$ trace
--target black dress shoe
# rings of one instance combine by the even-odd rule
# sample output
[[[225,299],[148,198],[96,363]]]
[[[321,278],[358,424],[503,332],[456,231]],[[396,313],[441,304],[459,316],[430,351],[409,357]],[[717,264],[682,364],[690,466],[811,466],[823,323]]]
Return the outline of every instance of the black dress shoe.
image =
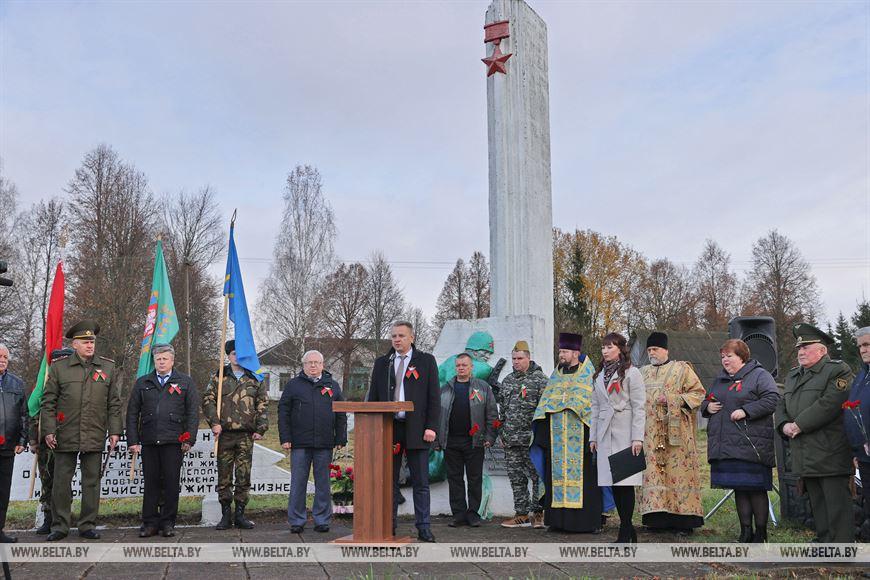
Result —
[[[452,521],[448,523],[448,527],[455,528],[464,526],[469,525],[469,522],[464,515],[462,516],[455,517]]]
[[[101,535],[94,529],[88,529],[90,530],[83,531],[79,533],[79,537],[90,540],[95,540],[100,539]]]
[[[173,525],[167,525],[162,528],[161,533],[162,537],[173,537],[175,536],[174,527]]]
[[[52,532],[47,536],[46,541],[50,542],[62,540],[66,538],[68,534],[61,532]]]
[[[141,529],[139,533],[139,538],[145,538],[149,537],[156,536],[158,532],[157,528],[153,527],[146,527]]]
[[[294,525],[290,528],[291,533],[296,533],[298,534],[303,532],[304,530],[304,526]]]
[[[16,543],[18,540],[18,538],[7,535],[4,531],[0,530],[0,543]]]
[[[418,540],[425,542],[434,543],[436,540],[430,529],[425,528],[419,530],[418,535]]]
[[[315,532],[324,533],[329,532],[329,525],[322,524],[324,525],[317,525],[313,528]]]
[[[479,515],[475,513],[469,513],[467,517],[467,522],[469,526],[474,527],[480,527],[481,523],[481,519]]]

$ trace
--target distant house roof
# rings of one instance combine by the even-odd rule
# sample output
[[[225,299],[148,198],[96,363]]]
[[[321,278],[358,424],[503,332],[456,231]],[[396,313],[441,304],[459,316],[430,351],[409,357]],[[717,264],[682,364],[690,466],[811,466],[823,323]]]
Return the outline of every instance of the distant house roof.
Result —
[[[295,367],[299,366],[299,339],[289,338],[258,352],[258,358],[262,366],[286,366]],[[325,359],[329,359],[341,353],[342,340],[329,337],[312,337],[305,340],[305,350],[318,350],[323,354]],[[377,348],[378,353],[386,353],[391,345],[389,340],[383,339],[378,341]],[[372,345],[372,339],[352,339],[361,347]]]
[[[692,331],[675,331],[665,330],[668,336],[669,356],[672,360],[680,360],[690,362],[705,388],[709,387],[722,368],[719,352],[719,348],[729,337],[728,332]],[[645,349],[646,341],[652,330],[637,330],[630,335],[629,346],[631,353],[632,363],[637,366],[649,364]]]

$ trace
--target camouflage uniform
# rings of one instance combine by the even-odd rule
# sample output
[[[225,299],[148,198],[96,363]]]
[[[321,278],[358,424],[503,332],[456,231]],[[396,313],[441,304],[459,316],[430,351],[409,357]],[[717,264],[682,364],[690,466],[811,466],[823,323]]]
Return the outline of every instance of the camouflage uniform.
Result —
[[[536,505],[539,494],[539,477],[530,460],[529,449],[532,438],[532,418],[539,401],[541,394],[548,384],[548,378],[533,360],[527,372],[514,371],[503,379],[498,399],[499,405],[500,435],[505,447],[506,467],[514,498],[515,511],[517,515],[528,515],[532,510],[532,504]],[[532,483],[532,497],[529,496],[529,479]]]
[[[268,427],[268,396],[266,384],[257,380],[250,372],[246,371],[239,380],[233,373],[231,366],[225,366],[221,402],[221,415],[220,424],[222,429],[219,439],[217,458],[218,477],[217,492],[220,503],[228,503],[235,499],[237,507],[247,505],[251,481],[251,469],[253,449],[252,435],[256,433],[263,435]],[[218,373],[212,376],[203,396],[203,411],[210,428],[218,423],[217,410],[217,395]],[[233,471],[235,467],[235,489],[233,490]]]

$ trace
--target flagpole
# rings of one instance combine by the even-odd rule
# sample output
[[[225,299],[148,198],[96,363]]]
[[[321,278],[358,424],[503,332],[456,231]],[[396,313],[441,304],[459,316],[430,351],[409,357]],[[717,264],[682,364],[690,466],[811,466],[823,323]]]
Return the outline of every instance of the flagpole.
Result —
[[[34,457],[31,472],[31,480],[29,488],[28,499],[32,499],[35,489],[35,484],[38,473],[38,459],[39,451],[45,443],[42,439],[41,430],[41,411],[37,419],[37,428],[36,432],[37,440],[37,447],[33,452]],[[69,237],[68,230],[69,225],[64,225],[59,235],[58,242],[60,256],[59,263],[64,263],[66,245]],[[45,372],[43,378],[43,386],[47,382],[49,369],[51,361],[51,352],[45,352],[46,362]],[[43,346],[47,349],[47,344]],[[42,339],[45,340],[45,335]]]
[[[221,338],[219,348],[219,367],[217,391],[217,405],[216,410],[218,423],[220,426],[221,420],[222,390],[222,386],[224,375],[224,360],[227,328],[229,301],[229,297],[225,285],[221,333]],[[219,442],[219,435],[215,437],[214,452],[217,457]],[[232,231],[238,210],[234,210],[231,220],[231,231]]]

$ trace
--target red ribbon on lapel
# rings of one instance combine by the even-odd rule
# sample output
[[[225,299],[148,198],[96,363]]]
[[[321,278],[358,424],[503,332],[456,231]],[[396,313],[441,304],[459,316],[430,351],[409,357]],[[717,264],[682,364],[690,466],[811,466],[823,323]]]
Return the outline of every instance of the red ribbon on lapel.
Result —
[[[621,386],[619,381],[616,381],[611,383],[608,387],[608,394],[611,394],[615,390],[617,394],[621,392]]]
[[[733,383],[733,384],[729,386],[728,390],[730,391],[735,390],[739,393],[742,389],[742,382],[743,381],[739,380]]]

